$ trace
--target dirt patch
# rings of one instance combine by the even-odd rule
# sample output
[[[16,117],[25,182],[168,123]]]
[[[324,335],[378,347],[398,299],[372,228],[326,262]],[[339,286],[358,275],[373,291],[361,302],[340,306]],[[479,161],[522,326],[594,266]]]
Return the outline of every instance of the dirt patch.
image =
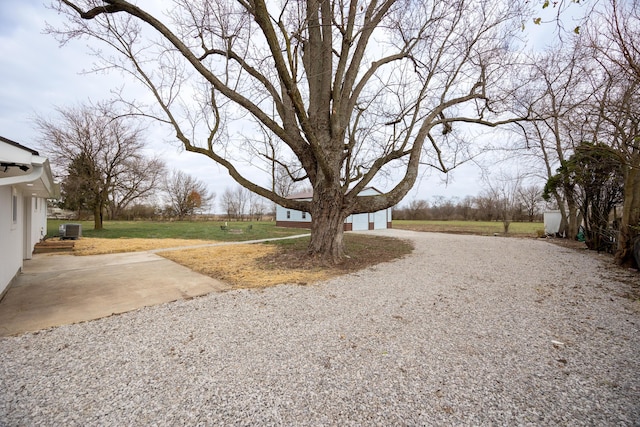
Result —
[[[604,263],[602,270],[602,276],[603,280],[620,282],[625,284],[628,286],[617,290],[618,295],[636,302],[636,310],[640,311],[640,273],[637,269],[621,267],[613,262],[613,255],[607,255],[611,258],[610,262]]]
[[[307,253],[308,238],[304,238],[287,241],[273,242],[282,249],[262,260],[266,268],[295,268],[308,270],[318,268],[325,268],[333,271],[335,275],[357,271],[376,264],[393,260],[408,254],[413,250],[413,243],[401,239],[377,236],[370,236],[359,234],[346,234],[344,237],[346,257],[344,262],[338,265],[325,266],[320,260],[309,257]]]
[[[571,239],[557,238],[547,238],[547,241],[556,245],[572,249],[579,250],[588,250],[586,243]]]

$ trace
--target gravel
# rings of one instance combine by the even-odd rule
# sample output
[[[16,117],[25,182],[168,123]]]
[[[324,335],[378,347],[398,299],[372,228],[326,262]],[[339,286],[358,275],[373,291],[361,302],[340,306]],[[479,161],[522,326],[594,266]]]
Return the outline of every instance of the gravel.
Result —
[[[238,290],[151,307],[112,317],[0,340],[0,425],[395,425],[640,425],[640,309],[638,272],[612,268],[609,256],[568,249],[540,240],[387,231],[414,240],[417,249],[408,257],[307,287],[285,285],[259,290]]]

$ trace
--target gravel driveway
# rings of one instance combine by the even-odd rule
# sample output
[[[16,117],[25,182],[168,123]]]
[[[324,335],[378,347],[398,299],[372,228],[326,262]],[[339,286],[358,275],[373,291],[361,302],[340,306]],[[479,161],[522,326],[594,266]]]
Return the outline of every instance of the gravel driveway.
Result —
[[[628,297],[631,288],[638,290],[639,273],[609,268],[610,258],[563,248],[540,240],[401,232],[393,232],[415,241],[416,251],[406,258],[311,286],[281,286],[260,290],[231,291],[153,307],[103,319],[0,340],[0,425],[545,425],[640,425],[640,300]]]

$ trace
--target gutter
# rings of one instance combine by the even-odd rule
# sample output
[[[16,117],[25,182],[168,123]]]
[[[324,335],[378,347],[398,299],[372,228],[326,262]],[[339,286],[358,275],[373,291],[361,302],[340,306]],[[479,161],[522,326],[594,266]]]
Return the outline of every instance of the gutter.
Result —
[[[0,185],[12,185],[25,183],[29,183],[37,180],[42,177],[44,170],[44,164],[37,165],[31,164],[33,170],[29,174],[10,177],[0,178]]]
[[[50,198],[60,198],[60,186],[54,182],[52,176],[48,161],[45,158],[43,163],[31,163],[31,167],[32,169],[30,173],[23,175],[1,178],[0,179],[0,186],[27,184],[40,180],[44,191],[46,191],[46,194],[39,194],[39,197]]]

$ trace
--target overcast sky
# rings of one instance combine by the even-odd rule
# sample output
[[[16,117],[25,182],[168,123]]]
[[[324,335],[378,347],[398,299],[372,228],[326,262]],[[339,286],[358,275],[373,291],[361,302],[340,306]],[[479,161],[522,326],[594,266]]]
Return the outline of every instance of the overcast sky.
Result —
[[[122,77],[116,74],[86,74],[82,72],[91,68],[93,58],[89,55],[86,41],[74,41],[61,48],[53,36],[42,33],[47,23],[54,24],[61,21],[56,13],[44,7],[42,0],[0,0],[0,135],[30,147],[37,148],[39,135],[33,121],[36,115],[53,118],[55,107],[75,106],[83,102],[110,99],[110,91],[120,86]],[[222,168],[203,156],[181,151],[171,133],[158,136],[153,136],[154,142],[149,141],[150,150],[160,155],[171,167],[183,170],[206,182],[211,190],[221,196],[226,187],[234,187],[235,183]],[[471,165],[461,167],[447,177],[435,171],[424,171],[422,179],[409,194],[402,204],[414,198],[430,200],[433,196],[458,197],[478,195],[484,186],[477,167]]]

